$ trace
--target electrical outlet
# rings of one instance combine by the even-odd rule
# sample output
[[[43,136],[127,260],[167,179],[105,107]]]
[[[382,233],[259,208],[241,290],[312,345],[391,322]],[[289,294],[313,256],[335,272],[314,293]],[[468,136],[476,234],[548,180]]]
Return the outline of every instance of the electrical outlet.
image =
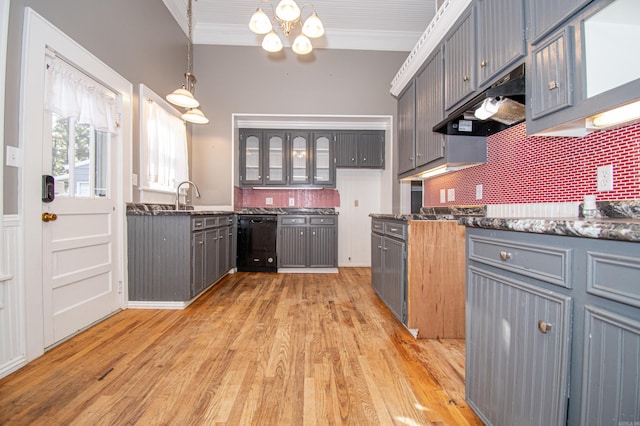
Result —
[[[446,191],[445,189],[441,189],[440,192],[440,203],[445,203],[446,201]]]
[[[288,202],[289,206],[294,206],[294,202],[295,202],[294,198],[289,198]]]
[[[266,197],[265,202],[266,205],[273,205],[273,198],[271,197]]]
[[[481,184],[477,184],[476,187],[476,200],[481,200],[483,196],[483,185]]]
[[[455,201],[455,189],[448,189],[447,197],[447,201]]]
[[[613,191],[613,165],[602,166],[598,167],[597,172],[597,191],[600,192]]]
[[[20,150],[19,148],[7,145],[6,148],[6,166],[15,167],[19,167],[21,162],[20,155]]]

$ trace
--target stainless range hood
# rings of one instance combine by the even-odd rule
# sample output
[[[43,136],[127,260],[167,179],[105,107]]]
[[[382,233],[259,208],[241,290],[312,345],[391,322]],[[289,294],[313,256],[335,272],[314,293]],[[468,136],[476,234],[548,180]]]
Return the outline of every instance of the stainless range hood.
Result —
[[[525,78],[524,63],[501,78],[493,85],[481,93],[475,96],[469,101],[455,110],[444,120],[434,126],[432,131],[449,135],[487,136],[501,131],[526,119],[525,105]],[[485,116],[481,112],[486,112]]]

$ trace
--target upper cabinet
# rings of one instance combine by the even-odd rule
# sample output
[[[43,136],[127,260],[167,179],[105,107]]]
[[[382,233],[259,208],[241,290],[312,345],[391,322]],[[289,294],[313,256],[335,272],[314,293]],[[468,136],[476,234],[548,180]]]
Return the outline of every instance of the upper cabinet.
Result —
[[[385,138],[384,131],[355,130],[343,131],[335,131],[336,147],[336,168],[364,168],[385,169]]]
[[[526,56],[525,12],[524,0],[477,0],[476,11],[478,19],[477,38],[477,65],[479,86],[489,83],[492,78],[499,77],[511,65]]]
[[[415,169],[415,84],[413,80],[398,99],[397,107],[398,133],[399,140],[398,144],[398,173],[401,174]]]
[[[442,51],[439,49],[434,57],[429,60],[426,66],[418,75],[415,80],[415,167],[420,167],[443,156],[444,135],[433,132],[433,126],[444,118],[443,92],[444,88],[443,81],[443,62]],[[411,147],[406,150],[411,152]]]
[[[451,110],[468,97],[476,90],[477,86],[476,76],[475,17],[474,8],[470,8],[460,19],[453,31],[445,40],[444,44],[445,66],[445,110]]]
[[[547,35],[557,27],[562,22],[568,18],[581,8],[593,0],[529,0],[530,27],[529,36],[529,40],[531,44],[535,44],[543,37]]]

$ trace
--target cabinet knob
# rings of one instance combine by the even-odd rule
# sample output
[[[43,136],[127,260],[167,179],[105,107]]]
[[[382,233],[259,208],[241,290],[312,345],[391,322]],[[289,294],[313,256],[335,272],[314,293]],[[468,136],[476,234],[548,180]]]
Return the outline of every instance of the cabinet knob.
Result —
[[[557,81],[553,80],[548,83],[548,90],[550,91],[554,90],[558,88],[558,84]]]
[[[300,235],[304,235],[304,232],[302,231],[301,230]]]
[[[314,232],[313,230],[312,235],[314,235],[315,237],[316,233],[315,230]]]
[[[351,159],[352,162],[355,162],[355,158],[353,156]]]
[[[366,162],[367,160],[366,156],[364,159],[363,157],[363,162]]]
[[[469,78],[466,74],[463,78],[463,81],[467,82],[468,80],[469,82]]]
[[[550,331],[551,331],[552,325],[553,324],[545,322],[541,320],[539,321],[538,322],[538,329],[541,333],[546,334]]]
[[[486,68],[487,62],[486,60],[482,60],[480,64],[480,67],[484,68],[485,66]]]
[[[501,250],[499,256],[502,261],[507,261],[505,260],[511,259],[512,255],[510,252],[502,251]]]
[[[389,249],[387,247],[383,247],[382,250],[386,251]]]
[[[378,249],[382,249],[382,246],[380,245],[377,246]]]

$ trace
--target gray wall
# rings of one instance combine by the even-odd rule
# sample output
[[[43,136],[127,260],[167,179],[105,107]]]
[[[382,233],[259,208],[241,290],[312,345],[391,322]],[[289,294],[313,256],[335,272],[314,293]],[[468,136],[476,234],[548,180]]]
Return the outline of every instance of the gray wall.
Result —
[[[5,144],[18,146],[18,109],[23,25],[25,7],[30,7],[128,80],[134,84],[134,96],[139,83],[143,83],[162,96],[183,84],[186,67],[186,54],[187,38],[161,0],[12,0],[10,5],[5,112]],[[17,195],[19,168],[4,167],[4,214],[19,213]],[[136,174],[138,167],[137,96],[134,100],[134,143],[132,163]]]
[[[259,47],[215,46],[197,45],[194,52],[194,72],[198,79],[196,86],[196,97],[200,100],[202,109],[212,122],[206,126],[193,126],[192,157],[192,177],[201,190],[202,198],[194,201],[206,205],[230,205],[233,181],[231,176],[232,162],[232,113],[269,114],[396,115],[396,99],[389,94],[390,83],[407,56],[406,52],[354,51],[340,50],[316,50],[307,57],[297,57],[288,47],[278,55],[269,54]]]
[[[299,58],[288,49],[281,55],[269,55],[259,47],[239,47],[198,45],[194,50],[194,72],[197,76],[196,95],[212,124],[192,126],[191,174],[203,194],[198,203],[206,205],[227,205],[231,203],[232,186],[232,113],[379,115],[396,115],[396,100],[389,94],[390,82],[407,56],[404,52],[345,51],[315,51],[307,57]],[[8,48],[5,125],[5,144],[18,146],[18,111],[22,38],[24,7],[29,6],[134,84],[133,172],[138,173],[137,85],[142,82],[161,96],[174,90],[183,82],[186,69],[186,37],[161,0],[11,0]],[[4,214],[18,213],[18,168],[4,167]],[[133,191],[135,200],[138,194],[137,187]]]

